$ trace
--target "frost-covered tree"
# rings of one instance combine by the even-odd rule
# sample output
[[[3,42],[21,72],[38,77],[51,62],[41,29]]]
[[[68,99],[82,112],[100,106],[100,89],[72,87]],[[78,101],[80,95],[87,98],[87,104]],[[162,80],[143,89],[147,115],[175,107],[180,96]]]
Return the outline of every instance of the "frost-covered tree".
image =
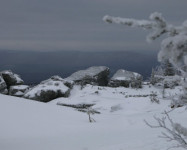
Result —
[[[175,26],[168,23],[166,21],[163,17],[161,13],[155,12],[150,15],[149,20],[140,20],[125,18],[116,17],[108,16],[104,16],[103,20],[109,23],[115,23],[133,27],[140,27],[147,30],[152,30],[152,31],[147,37],[147,41],[152,41],[158,38],[164,34],[167,34],[167,38],[164,39],[161,43],[161,48],[158,54],[158,61],[162,62],[166,60],[169,60],[176,69],[181,71],[184,78],[186,78],[187,76],[187,20],[183,22],[181,26]],[[185,81],[183,86],[184,92],[180,99],[182,104],[187,103],[187,82]]]
[[[167,76],[174,76],[176,71],[175,70],[173,66],[169,61],[170,60],[165,60],[165,61],[161,63],[164,71],[164,75]]]

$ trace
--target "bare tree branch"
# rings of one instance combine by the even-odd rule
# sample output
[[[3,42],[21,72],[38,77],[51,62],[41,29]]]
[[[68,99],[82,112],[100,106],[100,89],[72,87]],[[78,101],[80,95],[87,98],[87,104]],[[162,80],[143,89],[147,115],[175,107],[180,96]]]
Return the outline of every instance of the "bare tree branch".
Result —
[[[180,124],[176,123],[174,123],[167,112],[166,111],[163,113],[167,116],[160,118],[154,116],[154,118],[157,122],[157,125],[152,125],[145,120],[144,121],[146,124],[147,125],[152,128],[162,128],[167,131],[167,133],[163,132],[161,132],[162,135],[158,137],[166,139],[168,141],[175,141],[180,144],[177,145],[170,148],[172,148],[176,147],[177,148],[181,147],[187,149],[187,142],[185,138],[187,136],[186,132],[187,134],[187,128],[182,127]],[[168,120],[171,126],[171,130],[170,128],[166,126],[166,120]]]

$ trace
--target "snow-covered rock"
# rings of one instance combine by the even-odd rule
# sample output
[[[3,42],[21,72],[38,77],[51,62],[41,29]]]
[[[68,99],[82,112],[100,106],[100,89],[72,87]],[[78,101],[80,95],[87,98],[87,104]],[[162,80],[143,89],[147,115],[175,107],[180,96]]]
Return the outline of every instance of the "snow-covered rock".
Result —
[[[43,81],[38,85],[32,88],[32,89],[25,93],[26,94],[22,97],[35,100],[44,102],[48,102],[54,99],[61,97],[68,97],[70,93],[70,89],[67,85],[71,86],[70,85],[72,82],[67,81],[63,79],[58,76],[54,76],[49,79],[44,81]]]
[[[29,86],[25,85],[16,85],[14,86],[10,86],[9,91],[9,95],[14,96],[21,97],[29,90]]]
[[[109,68],[104,66],[94,66],[89,68],[88,68],[85,70],[81,70],[74,73],[72,75],[65,79],[69,81],[74,81],[74,82],[82,85],[89,84],[95,85],[106,86],[108,82]]]
[[[8,88],[13,85],[22,85],[24,82],[20,77],[19,75],[15,74],[11,71],[10,70],[6,70],[1,72],[0,73],[5,81],[7,85]]]
[[[137,73],[121,69],[117,71],[113,76],[109,82],[108,86],[115,87],[123,86],[124,87],[130,87],[130,86],[134,88],[141,88],[142,86],[142,82],[143,78],[142,75],[141,75]]]
[[[64,85],[65,85],[70,88],[73,88],[74,82],[75,81],[66,80],[61,78],[60,76],[57,75],[53,76],[49,79],[42,82],[47,82],[49,80],[50,81],[51,80],[56,81],[60,81],[64,83]]]
[[[7,86],[2,76],[0,74],[0,93],[5,94],[7,94],[8,93]]]

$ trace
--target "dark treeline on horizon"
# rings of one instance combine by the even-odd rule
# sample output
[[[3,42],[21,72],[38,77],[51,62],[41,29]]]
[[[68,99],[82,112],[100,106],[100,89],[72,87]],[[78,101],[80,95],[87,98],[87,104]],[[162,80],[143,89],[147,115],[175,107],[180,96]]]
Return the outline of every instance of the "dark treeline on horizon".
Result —
[[[26,84],[35,84],[50,77],[54,75],[58,75],[64,78],[72,74],[73,72],[93,66],[106,66],[110,68],[111,76],[119,69],[125,69],[131,71],[137,72],[143,75],[146,80],[150,75],[152,68],[158,65],[157,58],[157,52],[155,51],[109,51],[97,52],[91,51],[93,52],[71,51],[52,51],[48,52],[28,51],[4,50],[0,50],[0,71],[5,70],[11,70],[16,73],[20,75]]]

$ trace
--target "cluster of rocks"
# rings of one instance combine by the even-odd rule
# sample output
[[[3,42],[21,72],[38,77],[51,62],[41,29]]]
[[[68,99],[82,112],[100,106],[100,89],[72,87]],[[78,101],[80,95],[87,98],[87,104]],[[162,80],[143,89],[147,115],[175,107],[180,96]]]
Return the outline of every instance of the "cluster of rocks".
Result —
[[[0,93],[4,94],[8,94],[14,96],[23,96],[25,91],[28,89],[28,86],[23,86],[24,82],[20,77],[20,76],[16,74],[9,70],[4,71],[0,72]]]
[[[4,94],[8,94],[14,96],[23,97],[29,99],[45,102],[48,102],[59,97],[67,97],[70,95],[70,91],[72,88],[74,84],[84,85],[88,84],[101,86],[118,87],[122,86],[123,87],[141,88],[142,87],[142,83],[143,77],[139,74],[137,73],[124,70],[118,70],[110,80],[109,78],[110,70],[108,67],[102,66],[93,66],[95,67],[86,68],[88,69],[78,71],[74,73],[70,76],[64,79],[58,76],[53,76],[50,78],[33,87],[27,86],[29,85],[24,85],[24,83],[20,76],[16,74],[9,70],[0,72],[0,93]]]

